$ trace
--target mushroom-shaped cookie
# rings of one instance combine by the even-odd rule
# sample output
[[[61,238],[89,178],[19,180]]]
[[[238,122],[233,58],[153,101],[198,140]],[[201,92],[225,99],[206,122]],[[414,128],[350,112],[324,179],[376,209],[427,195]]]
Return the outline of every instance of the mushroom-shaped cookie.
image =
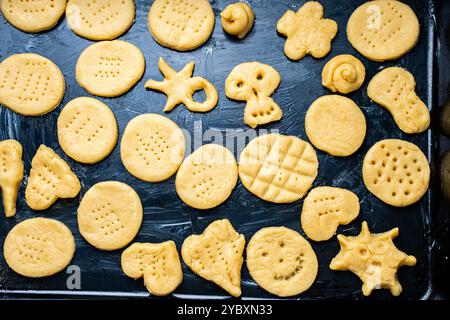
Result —
[[[252,9],[247,3],[241,2],[237,2],[227,6],[221,13],[221,20],[223,29],[229,34],[236,36],[240,39],[244,38],[252,28],[254,23],[254,14]]]

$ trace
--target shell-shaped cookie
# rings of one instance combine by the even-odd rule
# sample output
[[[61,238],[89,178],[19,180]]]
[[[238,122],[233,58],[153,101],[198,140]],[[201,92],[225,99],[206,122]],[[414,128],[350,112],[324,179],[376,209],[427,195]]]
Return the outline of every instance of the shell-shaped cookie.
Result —
[[[361,87],[365,78],[365,68],[361,61],[353,56],[347,54],[343,54],[334,57],[326,63],[322,71],[322,85],[334,92],[339,92],[345,94],[355,91]]]
[[[223,29],[229,34],[236,36],[240,39],[243,39],[248,33],[252,29],[254,21],[254,14],[252,9],[249,4],[242,2],[237,2],[227,6],[221,13],[221,20]]]

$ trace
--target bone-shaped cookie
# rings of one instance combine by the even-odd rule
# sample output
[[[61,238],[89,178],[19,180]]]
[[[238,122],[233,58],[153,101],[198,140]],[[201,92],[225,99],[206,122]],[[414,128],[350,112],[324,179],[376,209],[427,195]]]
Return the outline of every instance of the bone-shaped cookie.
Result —
[[[24,168],[22,158],[22,147],[20,143],[15,140],[5,140],[0,142],[0,188],[2,192],[3,206],[6,217],[11,217],[15,215],[16,211],[16,202],[18,191],[24,175]]]

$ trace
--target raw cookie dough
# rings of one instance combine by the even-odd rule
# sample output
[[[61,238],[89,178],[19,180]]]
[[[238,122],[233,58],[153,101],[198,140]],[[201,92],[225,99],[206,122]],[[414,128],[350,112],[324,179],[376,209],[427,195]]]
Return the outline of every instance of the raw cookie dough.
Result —
[[[404,69],[397,67],[389,67],[381,71],[373,77],[368,86],[367,91],[368,95],[371,99],[385,108],[390,112],[399,128],[406,133],[419,133],[424,131],[429,127],[430,121],[430,114],[427,107],[416,94],[415,89],[416,83],[413,75]]]
[[[239,176],[244,186],[253,194],[264,200],[276,203],[288,203],[296,201],[302,198],[311,187],[318,173],[318,161],[316,153],[310,144],[294,136],[287,136],[279,134],[269,134],[260,136],[254,139],[245,147],[240,156],[239,163]]]
[[[63,98],[65,90],[65,84],[64,77],[57,65],[45,57],[36,54],[28,53],[15,54],[7,58],[0,63],[0,103],[17,113],[28,116],[37,116],[45,114],[56,108]]]
[[[0,8],[5,19],[15,27],[25,32],[35,33],[51,29],[53,27],[57,24],[64,12],[66,5],[66,0],[40,0],[38,1],[34,0],[30,1],[16,0],[0,0]]]
[[[25,196],[28,206],[34,210],[44,210],[48,208],[59,198],[73,198],[77,196],[81,187],[80,182],[75,174],[71,170],[68,164],[62,159],[50,148],[41,144],[32,160],[30,173],[27,186],[25,192]]]
[[[349,18],[347,25],[347,36],[349,41],[354,48],[367,58],[376,61],[382,61],[396,59],[402,56],[412,49],[416,44],[418,40],[420,27],[417,17],[413,11],[408,5],[398,1],[374,0],[376,1],[368,1],[356,9]]]
[[[324,186],[312,189],[304,200],[301,216],[301,224],[303,230],[309,238],[315,241],[322,241],[329,240],[336,232],[338,226],[342,224],[346,225],[355,219],[359,215],[360,209],[359,199],[354,193],[348,190],[340,188]]]
[[[116,181],[107,181],[98,183],[93,186],[86,192],[81,201],[78,210],[78,222],[79,230],[84,239],[96,248],[109,251],[119,249],[124,247],[134,239],[138,232],[142,222],[143,216],[143,208],[138,194],[129,185]]]
[[[103,103],[96,99],[88,97],[80,97],[70,101],[62,110],[59,116],[57,124],[58,132],[58,141],[65,153],[75,160],[82,163],[93,164],[102,160],[110,154],[116,145],[118,137],[118,129],[116,120],[112,111]]]
[[[276,27],[278,32],[287,37],[284,49],[286,56],[292,60],[301,60],[305,55],[309,54],[316,58],[321,58],[328,54],[331,49],[331,43],[337,33],[338,29],[337,23],[333,20],[323,18],[323,7],[319,2],[309,1],[304,4],[296,13],[289,9],[279,20]]]
[[[208,0],[155,0],[150,9],[148,16],[148,24],[149,30],[154,39],[161,45],[173,49],[180,51],[186,51],[194,49],[200,46],[208,40],[213,31],[215,22],[214,13]]]
[[[416,257],[408,255],[396,248],[393,239],[398,236],[399,232],[398,227],[383,233],[375,234],[371,234],[368,228],[367,222],[363,222],[361,233],[357,236],[344,236],[340,234],[337,237],[341,247],[341,250],[335,258],[331,261],[330,266],[331,270],[349,270],[358,276],[363,282],[362,291],[365,296],[369,296],[374,289],[384,288],[389,289],[392,295],[397,296],[401,293],[402,287],[398,281],[396,274],[398,269],[402,266],[414,266],[416,263]]]
[[[154,295],[159,296],[165,296],[173,292],[181,283],[183,278],[183,274],[177,249],[173,240],[160,243],[135,243],[122,252],[121,259],[121,264],[123,272],[128,276],[132,278],[137,279],[144,277],[144,283],[148,291]]]
[[[348,156],[354,153],[359,149],[363,142],[366,134],[366,122],[365,117],[361,110],[351,99],[337,95],[327,95],[319,98],[312,103],[306,114],[305,123],[306,134],[311,142],[315,147],[332,155],[341,157]]]
[[[322,71],[322,85],[334,92],[339,92],[345,94],[355,91],[361,87],[365,79],[365,68],[361,61],[353,56],[348,54],[342,54],[334,57],[326,63]]]
[[[260,125],[280,120],[283,114],[281,109],[270,96],[274,93],[281,81],[281,76],[274,68],[268,65],[257,62],[248,62],[237,65],[226,79],[225,88],[226,95],[231,99],[242,101],[246,101],[246,105],[244,113],[244,123],[254,128]]]
[[[91,94],[104,97],[117,97],[127,92],[137,83],[144,73],[145,67],[145,60],[143,55],[139,48],[132,44],[121,40],[116,40],[112,41],[104,41],[92,44],[83,51],[78,60],[76,66],[76,81]]]
[[[144,114],[136,117],[129,122],[126,127],[121,142],[120,151],[122,161],[125,167],[131,174],[140,179],[147,182],[160,182],[168,179],[175,174],[182,162],[184,157],[185,147],[185,138],[182,131],[175,122],[163,116],[155,114]]]
[[[234,297],[239,297],[241,294],[241,269],[243,261],[243,254],[245,243],[245,239],[243,235],[236,232],[228,219],[214,221],[199,235],[191,235],[184,240],[181,251],[182,257],[186,265],[195,273],[205,279],[213,282],[224,289]]]
[[[15,140],[4,140],[0,142],[0,187],[2,194],[3,207],[6,217],[11,217],[15,215],[16,211],[16,203],[18,191],[24,175],[24,167],[22,159],[22,153],[23,153],[21,144]]]
[[[117,38],[128,30],[133,23],[135,16],[135,9],[134,0],[98,0],[94,1],[78,0],[68,0],[66,11],[67,22],[72,31],[85,38],[92,40],[111,40]]]
[[[145,88],[160,91],[167,95],[167,100],[164,109],[165,112],[169,112],[176,106],[181,103],[185,105],[188,110],[195,112],[206,112],[211,110],[217,105],[218,99],[218,94],[213,84],[200,76],[192,77],[195,63],[192,61],[185,66],[181,71],[177,72],[173,69],[160,57],[158,62],[158,66],[165,79],[161,82],[153,80],[148,80],[145,84]],[[206,93],[206,100],[200,103],[193,100],[193,96],[194,92],[202,90]]]
[[[227,6],[221,13],[221,21],[223,29],[229,34],[236,36],[240,39],[244,38],[252,28],[254,23],[254,14],[252,9],[249,4],[242,2],[237,2]]]
[[[234,155],[226,148],[216,144],[208,144],[199,148],[184,160],[177,173],[175,185],[177,193],[182,200],[188,205],[197,209],[209,209],[217,206],[225,201],[230,196],[232,191],[236,185],[238,176],[237,164]]]
[[[247,247],[247,267],[253,280],[261,287],[272,294],[283,297],[295,296],[309,289],[315,280],[318,270],[318,263],[317,258],[310,244],[296,231],[283,227],[268,227],[260,230],[255,233],[250,240]]]
[[[3,250],[5,260],[11,269],[19,274],[27,277],[36,278],[44,277],[53,275],[61,271],[67,267],[72,260],[75,250],[75,240],[70,230],[62,223],[54,219],[42,218],[33,218],[21,222],[14,226],[8,234],[5,240]]]
[[[427,158],[419,148],[412,143],[403,140],[395,139],[388,139],[377,142],[370,148],[365,157],[363,163],[362,171],[364,182],[369,191],[381,200],[393,206],[400,207],[404,207],[412,204],[418,201],[426,192],[429,186],[430,174],[430,169]]]

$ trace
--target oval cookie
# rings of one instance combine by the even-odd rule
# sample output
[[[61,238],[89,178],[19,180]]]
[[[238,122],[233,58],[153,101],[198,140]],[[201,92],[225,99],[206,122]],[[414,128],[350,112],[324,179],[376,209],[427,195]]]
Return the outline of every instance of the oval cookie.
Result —
[[[58,273],[67,267],[72,260],[75,250],[75,240],[70,230],[62,223],[54,219],[40,218],[33,218],[21,222],[14,226],[8,234],[5,240],[3,250],[5,259],[10,268],[19,274],[27,277],[36,278],[49,276]]]
[[[140,179],[147,182],[160,182],[166,180],[176,173],[183,160],[185,148],[185,139],[182,131],[175,122],[163,116],[155,114],[145,114],[136,117],[129,122],[126,127],[121,142],[120,150],[122,161],[125,167],[131,174]]]
[[[129,186],[123,183],[115,181],[106,181],[95,184],[87,191],[81,201],[78,210],[78,224],[81,235],[92,245],[97,248],[103,250],[114,250],[122,248],[132,241],[137,234],[141,225],[143,217],[143,211],[141,202],[137,193]]]
[[[64,77],[57,65],[45,57],[35,54],[27,53],[13,55],[7,58],[0,63],[0,103],[17,113],[28,116],[37,116],[45,114],[53,110],[61,101],[64,95],[65,89],[65,84]]]
[[[316,277],[318,269],[318,263],[317,258],[311,246],[300,234],[293,230],[283,227],[267,227],[256,232],[250,240],[247,247],[247,267],[253,280],[261,287],[272,294],[282,297],[287,297],[297,295],[309,289]]]
[[[238,173],[236,161],[233,154],[225,147],[215,144],[208,144],[199,148],[184,160],[178,171],[175,184],[177,193],[182,200],[189,206],[199,209],[209,209],[217,206],[225,201],[229,197],[237,182]]]
[[[78,162],[91,164],[99,162],[108,156],[112,151],[117,143],[118,133],[117,123],[113,113],[106,105],[97,99],[86,97],[80,97],[70,101],[63,109],[60,114],[57,122],[58,134],[58,140],[65,153]]]
[[[427,158],[419,148],[412,143],[403,140],[395,139],[387,139],[375,143],[368,151],[364,159],[362,171],[364,182],[369,191],[381,200],[393,206],[400,207],[411,205],[420,199],[428,189],[430,177],[430,169]]]
[[[341,54],[343,55],[338,55],[329,60],[325,65],[322,71],[322,85],[334,92],[339,92],[345,94],[355,91],[361,87],[365,79],[365,68],[361,61],[353,56],[348,54]]]

